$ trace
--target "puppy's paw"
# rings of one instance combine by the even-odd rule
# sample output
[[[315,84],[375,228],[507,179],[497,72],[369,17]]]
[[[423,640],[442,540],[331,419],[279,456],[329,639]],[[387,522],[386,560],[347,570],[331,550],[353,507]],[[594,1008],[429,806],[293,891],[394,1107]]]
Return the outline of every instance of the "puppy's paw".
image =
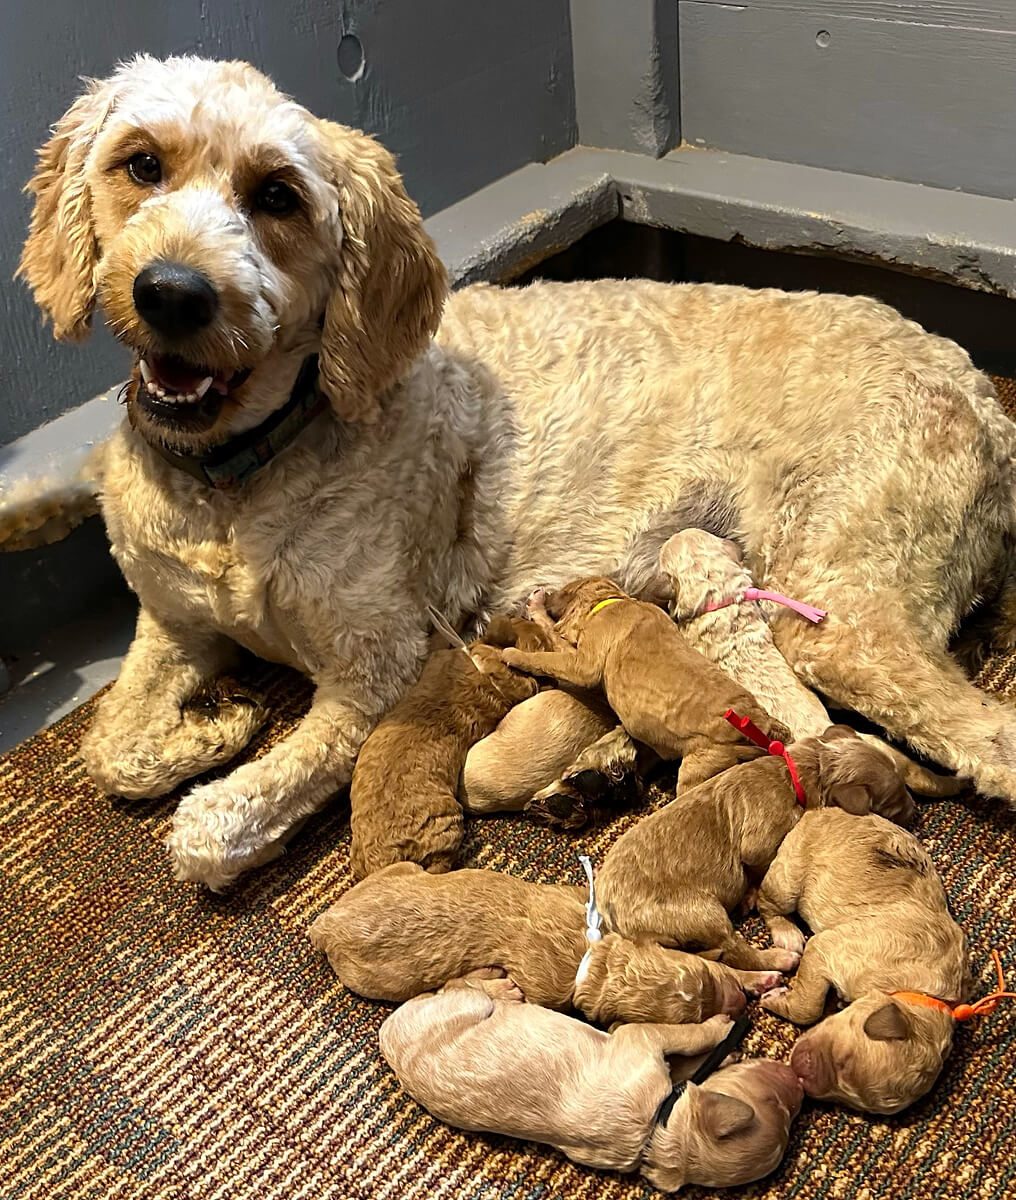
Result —
[[[708,1030],[717,1034],[716,1040],[716,1044],[722,1041],[734,1023],[734,1019],[730,1016],[726,1014],[718,1014],[709,1018],[705,1021],[701,1023],[704,1030]]]
[[[738,973],[739,981],[746,992],[753,996],[762,996],[782,986],[784,982],[784,977],[779,971],[744,971]]]
[[[594,809],[590,800],[562,782],[557,782],[537,793],[526,803],[524,811],[536,821],[549,827],[565,831],[573,831],[581,829],[588,825],[594,815]]]
[[[515,669],[522,669],[522,665],[526,658],[525,654],[514,647],[508,647],[500,650],[500,655],[502,662],[506,665]]]
[[[760,951],[760,956],[766,967],[784,973],[795,971],[801,959],[801,954],[795,951],[777,948]]]
[[[522,990],[510,975],[503,978],[490,980],[483,983],[481,988],[491,999],[504,1003],[525,1003],[525,997]]]
[[[791,990],[784,985],[771,990],[764,995],[759,1002],[761,1008],[779,1016],[785,1016],[786,1000]]]
[[[543,587],[538,587],[531,593],[527,599],[525,607],[526,615],[531,619],[535,614],[546,615],[547,588]]]
[[[769,931],[774,947],[789,951],[799,956],[803,953],[805,945],[805,938],[803,932],[792,922],[784,918],[774,918],[769,925]]]

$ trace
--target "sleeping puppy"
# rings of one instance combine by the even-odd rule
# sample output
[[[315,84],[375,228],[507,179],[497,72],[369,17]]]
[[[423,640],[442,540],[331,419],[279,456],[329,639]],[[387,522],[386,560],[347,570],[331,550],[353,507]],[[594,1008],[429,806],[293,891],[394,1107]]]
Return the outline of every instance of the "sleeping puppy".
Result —
[[[367,878],[316,919],[308,931],[314,947],[325,952],[343,985],[368,998],[402,1002],[481,968],[498,967],[508,972],[532,1003],[560,1010],[573,1006],[600,1024],[618,1021],[697,1022],[719,1013],[739,1013],[745,1006],[744,988],[758,995],[782,982],[777,972],[741,972],[700,957],[633,942],[612,934],[588,944],[583,888],[571,886],[537,885],[492,871],[460,870],[441,875],[427,873],[417,865],[401,862]]]
[[[668,606],[687,642],[752,694],[775,719],[788,727],[794,739],[821,735],[832,722],[821,700],[799,680],[775,642],[765,606],[744,596],[755,582],[743,562],[739,545],[728,539],[720,538],[701,529],[686,529],[665,541],[658,559],[661,578],[654,585],[653,594]],[[863,738],[891,758],[910,790],[927,796],[952,796],[969,786],[966,780],[940,776],[922,767],[877,737],[861,734]],[[787,615],[784,620],[801,621],[802,617]]]
[[[688,1084],[672,1108],[663,1104],[675,1090],[666,1056],[699,1054],[721,1043],[732,1023],[720,1015],[702,1024],[624,1024],[607,1034],[575,1019],[527,1003],[501,979],[410,1000],[384,1021],[379,1036],[382,1053],[408,1093],[437,1118],[461,1129],[496,1133],[555,1146],[576,1163],[625,1172],[638,1171],[660,1190],[675,1191],[687,1184],[726,1188],[761,1178],[777,1166],[785,1152],[791,1123],[799,1110],[803,1092],[793,1072],[783,1064],[758,1059],[721,1068],[700,1085]]]
[[[664,759],[681,759],[678,789],[688,788],[760,753],[722,718],[728,707],[751,719],[774,738],[788,738],[788,731],[765,712],[751,695],[689,646],[665,612],[654,604],[631,599],[609,578],[586,578],[546,595],[544,613],[537,592],[530,605],[535,620],[556,638],[554,650],[542,652],[505,649],[503,660],[515,669],[585,688],[601,687],[628,734]]]
[[[807,813],[788,836],[763,881],[757,904],[777,946],[803,954],[791,991],[764,998],[765,1008],[800,1025],[816,1025],[796,1042],[790,1062],[808,1094],[818,1099],[837,1101],[863,1111],[890,1114],[900,1111],[927,1093],[939,1075],[952,1045],[955,1020],[948,1007],[966,999],[971,987],[966,936],[949,914],[943,885],[926,851],[915,837],[876,815],[858,818],[830,809]],[[842,1011],[821,1020],[831,988],[848,1004]],[[806,944],[799,929],[787,918],[798,911],[815,933]],[[925,997],[937,998],[947,1004],[926,1006]]]
[[[671,946],[721,950],[723,961],[738,968],[791,970],[799,957],[791,948],[755,949],[733,928],[728,914],[744,903],[753,882],[757,883],[768,869],[782,842],[806,811],[796,794],[788,764],[781,757],[769,756],[734,768],[680,796],[627,831],[607,854],[598,877],[599,899],[611,929],[627,937],[649,937]],[[891,763],[845,726],[831,726],[822,739],[812,738],[793,743],[788,750],[799,777],[808,810],[834,804],[853,813],[905,811],[913,804]]]
[[[467,755],[459,786],[459,798],[465,811],[473,815],[524,810],[537,793],[554,786],[582,752],[616,726],[616,720],[604,704],[581,698],[566,689],[547,689],[513,708],[498,725],[497,729],[471,748]]]
[[[457,796],[459,776],[469,747],[493,731],[513,705],[536,694],[536,682],[507,668],[501,660],[499,647],[475,642],[466,654],[460,649],[437,649],[431,653],[416,684],[368,736],[357,759],[351,782],[351,871],[357,879],[398,861],[413,861],[432,871],[447,871],[454,865],[463,835],[463,817]],[[492,637],[521,636],[527,645],[541,645],[542,632],[530,622],[499,619],[492,631]]]

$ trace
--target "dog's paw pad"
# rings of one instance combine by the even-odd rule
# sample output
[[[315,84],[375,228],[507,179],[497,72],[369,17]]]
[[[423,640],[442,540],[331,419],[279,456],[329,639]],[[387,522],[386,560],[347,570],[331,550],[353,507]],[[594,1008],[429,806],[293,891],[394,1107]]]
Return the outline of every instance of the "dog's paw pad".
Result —
[[[777,971],[785,973],[794,971],[800,962],[801,954],[795,951],[775,948],[763,952],[766,965]]]
[[[742,983],[746,991],[755,996],[761,996],[782,986],[784,978],[781,972],[775,970],[762,972],[747,972],[742,977]]]
[[[790,951],[799,956],[804,952],[805,940],[803,933],[794,926],[776,928],[771,935],[772,941],[775,947]]]
[[[777,1011],[779,1007],[777,1002],[783,997],[789,994],[790,989],[784,985],[771,990],[761,997],[759,1002],[761,1008]]]

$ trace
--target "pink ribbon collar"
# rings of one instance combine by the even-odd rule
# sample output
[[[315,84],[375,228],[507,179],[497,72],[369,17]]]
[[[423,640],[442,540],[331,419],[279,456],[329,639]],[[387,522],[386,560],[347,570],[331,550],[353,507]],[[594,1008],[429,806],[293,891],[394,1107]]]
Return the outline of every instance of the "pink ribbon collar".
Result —
[[[726,599],[707,604],[692,616],[697,616],[748,601],[768,600],[781,605],[797,613],[813,623],[820,623],[827,615],[827,611],[793,599],[777,592],[751,587]]]
[[[796,799],[801,808],[807,808],[807,799],[794,761],[788,752],[783,742],[771,739],[754,725],[749,718],[740,716],[731,709],[727,709],[723,715],[726,720],[749,740],[766,751],[770,755],[783,759],[789,771]]]

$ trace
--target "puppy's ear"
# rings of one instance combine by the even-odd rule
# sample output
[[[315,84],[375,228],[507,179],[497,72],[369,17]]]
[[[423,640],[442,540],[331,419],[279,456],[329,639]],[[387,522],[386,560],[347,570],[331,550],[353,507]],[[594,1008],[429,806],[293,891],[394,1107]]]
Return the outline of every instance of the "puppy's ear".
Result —
[[[699,1125],[706,1134],[716,1139],[724,1139],[749,1127],[755,1119],[755,1112],[751,1105],[739,1099],[717,1092],[695,1088],[693,1099]],[[689,1085],[690,1091],[694,1085]]]
[[[884,1041],[904,1040],[911,1035],[911,1026],[905,1014],[899,1006],[890,1002],[870,1014],[863,1025],[864,1033],[873,1040]]]
[[[56,339],[78,342],[88,334],[96,296],[94,276],[99,254],[92,221],[90,195],[85,176],[86,159],[97,135],[113,107],[117,93],[111,82],[88,81],[88,91],[78,99],[56,125],[50,138],[39,151],[36,169],[25,190],[35,195],[30,230],[16,274],[26,279],[37,304],[51,321]]]
[[[857,732],[850,727],[842,724],[835,724],[828,727],[823,734],[820,735],[819,740],[825,743],[834,742],[838,740],[859,738]]]
[[[348,420],[374,421],[379,412],[379,395],[400,379],[428,344],[438,326],[447,288],[446,272],[425,229],[417,205],[408,197],[392,156],[370,136],[323,119],[317,121],[338,193],[341,234],[334,287],[326,306],[319,359],[321,384],[340,416]]]
[[[871,810],[871,791],[866,785],[857,783],[845,783],[833,786],[829,792],[830,803],[853,815],[867,815]]]

